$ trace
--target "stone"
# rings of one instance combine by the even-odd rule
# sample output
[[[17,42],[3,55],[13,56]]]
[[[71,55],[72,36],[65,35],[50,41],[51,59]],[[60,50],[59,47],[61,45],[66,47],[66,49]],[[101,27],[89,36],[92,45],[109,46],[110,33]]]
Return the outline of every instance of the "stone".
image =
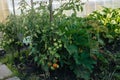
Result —
[[[4,56],[6,53],[6,51],[2,49],[0,49],[0,56]]]
[[[9,78],[5,80],[21,80],[19,78],[15,76],[16,77]]]
[[[3,64],[3,65],[0,66],[0,80],[4,80],[3,79],[8,77],[12,75],[11,69],[10,71],[7,66]]]

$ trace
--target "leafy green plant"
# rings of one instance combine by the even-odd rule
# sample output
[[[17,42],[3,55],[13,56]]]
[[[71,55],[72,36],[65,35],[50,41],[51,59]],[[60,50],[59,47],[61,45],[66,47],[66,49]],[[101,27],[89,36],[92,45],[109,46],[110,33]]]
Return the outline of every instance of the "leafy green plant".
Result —
[[[102,50],[102,48],[105,48],[106,43],[105,39],[108,38],[109,40],[113,40],[118,37],[119,33],[118,34],[119,24],[119,18],[117,14],[116,16],[117,10],[117,9],[113,10],[106,8],[104,9],[102,13],[100,12],[95,12],[89,16],[83,18],[77,16],[77,11],[81,10],[82,12],[82,5],[84,4],[79,1],[81,0],[70,0],[70,2],[63,4],[60,8],[60,9],[55,10],[52,15],[53,19],[54,20],[50,21],[50,12],[48,6],[42,3],[38,3],[39,6],[35,8],[33,6],[37,4],[35,4],[28,10],[26,7],[26,3],[22,0],[20,8],[22,12],[20,15],[12,15],[7,18],[7,22],[1,26],[0,30],[3,32],[3,47],[6,48],[14,50],[14,58],[19,61],[16,62],[21,62],[16,65],[18,66],[21,65],[21,64],[25,66],[26,62],[30,62],[36,65],[40,68],[46,72],[46,76],[46,78],[50,76],[50,74],[47,74],[48,73],[58,72],[62,70],[66,70],[65,75],[68,75],[67,70],[71,71],[72,75],[75,75],[75,79],[79,79],[88,80],[92,79],[100,74],[100,76],[97,80],[101,79],[101,75],[103,77],[104,74],[98,72],[94,72],[96,65],[101,64],[101,66],[97,66],[100,71],[100,72],[105,70],[108,75],[109,71],[107,73],[109,62],[114,59],[106,52],[105,51],[107,50]],[[73,10],[73,14],[70,16],[65,15],[63,12],[65,10]],[[115,69],[111,71],[110,76],[110,80],[112,75],[116,69]],[[110,59],[107,57],[110,56]],[[23,46],[26,45],[26,47]],[[106,76],[105,79],[107,79]],[[110,13],[109,15],[107,14]]]
[[[107,41],[111,42],[115,40],[117,38],[119,38],[119,32],[120,24],[119,26],[120,21],[120,17],[119,19],[120,13],[119,15],[120,10],[118,7],[118,9],[104,8],[102,10],[93,12],[90,16],[95,19],[98,20],[100,21],[98,22],[100,22],[106,27],[107,27],[106,33],[103,34],[104,38],[108,38],[109,40]]]
[[[104,44],[100,50],[100,53],[104,54],[102,55],[107,59],[105,60],[98,60],[98,62],[95,71],[96,69],[96,73],[92,73],[97,77],[94,77],[95,80],[115,80],[120,78],[118,77],[114,77],[117,76],[119,73],[119,67],[118,69],[119,63],[118,65],[116,61],[120,60],[116,57],[114,56],[119,55],[115,53],[119,53],[119,50],[117,49],[119,46],[119,22],[120,24],[119,19],[119,13],[120,9],[118,8],[119,9],[104,8],[100,11],[96,11],[92,13],[89,17],[94,19],[100,22],[102,26],[103,24],[104,28],[104,31],[102,32],[100,32],[100,36],[101,40],[105,43]]]
[[[38,21],[36,20],[37,23],[33,23],[35,31],[34,32],[32,35],[32,40],[31,49],[32,51],[30,55],[34,56],[34,61],[48,72],[49,68],[53,70],[54,68],[54,70],[60,67],[65,67],[66,65],[70,67],[66,67],[72,70],[76,75],[77,77],[86,79],[87,80],[90,78],[90,74],[92,71],[96,62],[91,56],[97,56],[99,55],[91,50],[93,49],[96,51],[98,51],[98,45],[99,47],[98,40],[96,40],[100,37],[95,33],[99,34],[99,30],[96,28],[99,28],[97,24],[90,25],[88,20],[88,24],[86,24],[87,22],[87,18],[81,18],[76,16],[76,12],[75,10],[72,16],[68,17],[66,15],[60,14],[62,15],[58,14],[53,15],[53,18],[55,15],[54,21],[50,24],[48,18],[45,18],[49,16],[47,8],[43,7],[41,11],[43,11],[41,15],[40,13],[39,15],[38,12],[34,12],[33,20],[35,18],[36,18],[35,14],[38,14],[37,16],[38,18],[38,16],[43,20]],[[92,39],[92,37],[96,37],[96,39]],[[38,30],[35,28],[38,26]],[[73,8],[72,6],[69,10]],[[73,4],[69,4],[70,6]],[[93,42],[94,44],[90,43]],[[37,25],[37,24],[41,24],[39,25]],[[96,48],[96,49],[93,48],[97,47]],[[94,31],[93,33],[91,32]],[[31,30],[33,30],[32,28]],[[55,66],[56,64],[56,68]],[[52,26],[49,26],[50,25]]]
[[[18,20],[21,20],[19,19],[21,18],[16,16],[16,18],[12,15],[10,16],[9,16],[5,25],[3,26],[1,26],[1,30],[3,34],[3,40],[2,45],[4,48],[5,49],[9,49],[9,50],[13,49],[13,51],[18,50],[19,50],[19,49],[22,44],[22,39],[24,35],[23,34],[23,33],[25,29],[23,28],[24,27],[17,23],[23,22]]]
[[[65,57],[67,60],[70,59],[68,63],[66,64],[69,65],[70,66],[70,70],[71,68],[77,76],[78,77],[84,78],[84,79],[88,80],[90,77],[91,72],[93,71],[94,65],[97,61],[96,62],[97,58],[99,59],[103,58],[102,55],[99,54],[99,47],[100,43],[102,46],[103,42],[100,39],[99,32],[103,32],[103,27],[105,26],[102,26],[97,22],[93,20],[90,20],[86,18],[80,18],[73,15],[74,16],[67,17],[63,19],[61,23],[59,23],[60,31],[61,29],[62,33],[64,33],[62,37],[63,45],[64,43],[64,48],[65,48],[67,52],[65,52],[69,55],[65,56],[65,54],[62,60],[64,60]],[[63,63],[65,64],[67,63]]]
[[[92,71],[94,67],[93,65],[97,62],[91,57],[93,56],[98,55],[91,52],[94,52],[90,50],[92,50],[94,45],[96,45],[97,48],[95,50],[99,51],[98,50],[98,43],[97,38],[100,36],[95,35],[96,33],[98,34],[100,33],[96,32],[100,30],[96,29],[95,30],[96,25],[94,26],[95,25],[86,24],[87,22],[87,18],[81,18],[76,16],[76,12],[75,10],[72,16],[71,14],[70,18],[63,14],[58,14],[53,15],[54,19],[50,24],[49,19],[49,11],[46,6],[42,5],[36,9],[39,11],[35,11],[33,8],[32,11],[28,12],[27,19],[27,25],[26,25],[28,29],[31,37],[32,37],[32,41],[30,44],[31,51],[30,55],[34,57],[33,59],[37,65],[42,67],[45,71],[48,71],[49,69],[56,70],[57,68],[61,68],[66,66],[66,65],[70,67],[66,67],[72,70],[76,75],[76,76],[81,78],[85,78],[86,80],[90,78],[90,74]],[[92,36],[92,31],[94,31],[94,36]],[[74,7],[70,7],[68,10],[72,9]],[[93,38],[91,37],[96,37],[96,39],[91,39]],[[34,21],[30,22],[32,21],[28,21],[32,19]],[[84,75],[80,74],[82,73],[86,73]],[[90,44],[92,41],[94,44]],[[73,4],[69,4],[70,6]],[[62,6],[65,7],[67,6]],[[59,13],[59,11],[57,12]],[[74,20],[74,24],[73,22]]]

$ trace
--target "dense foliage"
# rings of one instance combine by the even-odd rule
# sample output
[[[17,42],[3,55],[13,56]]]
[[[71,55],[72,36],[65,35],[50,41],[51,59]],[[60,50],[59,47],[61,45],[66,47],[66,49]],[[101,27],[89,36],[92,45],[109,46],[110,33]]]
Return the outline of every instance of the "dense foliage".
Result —
[[[110,45],[119,47],[119,45],[115,43],[119,42],[119,13],[120,9],[114,9],[104,8],[103,11],[99,12],[98,11],[94,12],[90,15],[82,18],[77,16],[77,11],[81,10],[82,12],[82,4],[81,2],[78,6],[79,0],[71,0],[71,2],[64,4],[61,8],[54,11],[53,16],[52,15],[53,19],[51,22],[50,19],[49,8],[43,3],[39,3],[39,7],[35,8],[32,7],[30,10],[27,10],[25,6],[28,6],[23,2],[21,2],[21,4],[20,8],[22,12],[21,15],[10,15],[5,23],[0,25],[0,30],[2,31],[4,38],[3,36],[2,46],[5,50],[15,54],[12,54],[14,59],[12,63],[19,69],[20,69],[28,65],[32,66],[34,68],[40,69],[36,72],[39,74],[43,71],[44,71],[46,76],[45,79],[49,78],[51,76],[57,77],[58,79],[59,80],[119,80],[120,78],[118,75],[120,74],[119,70],[120,66],[119,61],[119,51],[117,51],[117,55],[114,50],[117,50],[112,47],[113,51],[109,50],[108,45],[111,46]],[[70,16],[68,16],[64,14],[64,10],[73,10],[73,14]],[[54,75],[54,73],[56,73],[59,75]],[[115,54],[112,53],[114,52]]]

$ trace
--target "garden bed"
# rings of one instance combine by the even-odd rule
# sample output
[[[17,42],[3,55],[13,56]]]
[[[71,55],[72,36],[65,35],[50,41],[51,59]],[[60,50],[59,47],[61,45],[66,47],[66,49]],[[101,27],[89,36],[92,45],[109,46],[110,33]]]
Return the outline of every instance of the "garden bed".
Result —
[[[35,80],[39,79],[48,80],[119,80],[120,68],[119,60],[120,58],[119,50],[120,44],[119,46],[120,37],[119,39],[120,30],[119,26],[120,22],[119,18],[120,14],[118,14],[120,10],[120,9],[117,9],[103,8],[102,12],[96,11],[89,15],[85,17],[78,17],[77,15],[77,11],[81,10],[82,12],[82,5],[84,5],[78,1],[80,0],[73,0],[68,3],[64,4],[61,8],[55,11],[55,13],[44,4],[40,3],[40,5],[37,9],[32,6],[30,10],[26,10],[25,6],[26,6],[24,0],[21,4],[20,8],[22,12],[21,15],[10,15],[7,19],[6,23],[1,23],[0,26],[0,30],[3,34],[3,39],[1,45],[6,51],[6,56],[3,56],[6,58],[1,58],[1,60],[6,64],[10,66],[8,67],[14,66],[14,69],[18,75],[22,80]],[[73,14],[69,16],[68,16],[64,14],[64,10],[73,10]]]

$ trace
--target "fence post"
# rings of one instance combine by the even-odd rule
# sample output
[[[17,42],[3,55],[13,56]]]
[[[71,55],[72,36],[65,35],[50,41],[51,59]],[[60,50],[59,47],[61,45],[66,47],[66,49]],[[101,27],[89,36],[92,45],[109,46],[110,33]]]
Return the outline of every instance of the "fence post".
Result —
[[[16,15],[15,10],[15,5],[14,0],[12,0],[13,12],[14,15]]]
[[[49,0],[49,5],[50,17],[50,24],[52,22],[53,18],[52,6],[52,4],[53,0]]]
[[[33,10],[33,0],[31,0],[31,7]]]

